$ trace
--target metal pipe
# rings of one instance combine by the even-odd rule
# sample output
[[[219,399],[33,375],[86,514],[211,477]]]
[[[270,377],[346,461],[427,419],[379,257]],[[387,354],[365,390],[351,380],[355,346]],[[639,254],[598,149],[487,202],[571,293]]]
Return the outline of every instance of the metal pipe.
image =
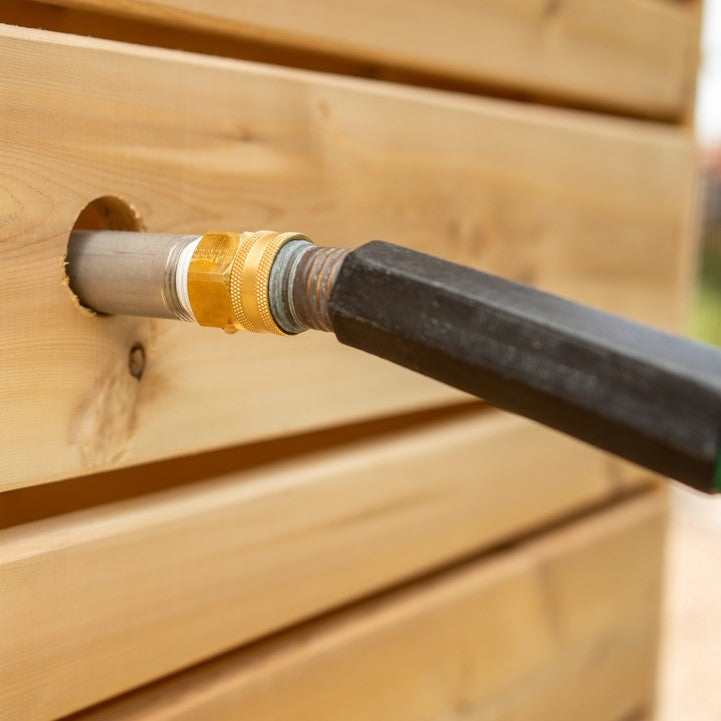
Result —
[[[269,298],[271,311],[276,322],[282,330],[289,334],[295,334],[310,329],[333,331],[328,309],[330,296],[339,270],[346,256],[351,250],[342,248],[331,248],[318,247],[308,241],[296,240],[288,243],[280,250],[272,266],[269,281]]]
[[[176,270],[183,250],[200,239],[200,235],[181,235],[111,231],[73,231],[68,245],[67,272],[71,288],[84,306],[104,314],[130,315],[191,320],[192,316],[179,297]]]

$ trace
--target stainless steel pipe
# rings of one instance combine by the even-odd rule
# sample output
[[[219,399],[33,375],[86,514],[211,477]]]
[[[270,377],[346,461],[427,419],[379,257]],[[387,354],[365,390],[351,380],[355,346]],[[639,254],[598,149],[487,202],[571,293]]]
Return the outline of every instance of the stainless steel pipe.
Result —
[[[99,230],[97,231],[75,231],[71,234],[67,257],[67,272],[71,288],[83,305],[103,314],[118,314],[192,320],[179,296],[180,289],[177,282],[177,266],[183,250],[200,239],[201,235],[181,235]]]

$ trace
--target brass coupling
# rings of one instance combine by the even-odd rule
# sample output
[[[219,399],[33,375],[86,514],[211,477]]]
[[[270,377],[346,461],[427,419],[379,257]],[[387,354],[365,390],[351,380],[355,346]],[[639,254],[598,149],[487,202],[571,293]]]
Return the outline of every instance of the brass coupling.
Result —
[[[187,295],[192,315],[200,325],[218,327],[231,334],[239,330],[291,336],[310,328],[327,331],[332,330],[328,313],[328,303],[337,273],[348,250],[340,248],[319,248],[303,233],[262,231],[240,233],[214,232],[203,234],[192,253],[187,270]]]
[[[275,321],[270,307],[268,291],[271,269],[278,253],[285,244],[293,240],[300,240],[312,245],[312,241],[303,234],[291,232],[278,233],[273,231],[262,230],[254,232],[233,233],[229,232],[210,232],[203,235],[192,254],[187,272],[187,287],[188,297],[194,318],[200,325],[218,327],[230,333],[242,330],[288,335]]]

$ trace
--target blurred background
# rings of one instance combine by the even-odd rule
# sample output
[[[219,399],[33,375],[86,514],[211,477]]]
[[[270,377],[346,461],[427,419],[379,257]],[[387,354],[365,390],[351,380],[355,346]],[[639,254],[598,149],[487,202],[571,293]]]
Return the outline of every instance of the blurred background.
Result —
[[[721,664],[721,624],[715,620],[721,607],[721,555],[716,551],[721,545],[721,497],[710,499],[673,485],[672,489],[671,518],[667,557],[667,590],[659,691],[659,713],[657,721],[679,721],[684,718],[699,721],[721,719],[721,691],[717,688]],[[705,0],[696,106],[696,131],[700,146],[699,239],[699,261],[690,318],[691,334],[706,342],[721,346],[721,0]]]
[[[721,231],[721,0],[706,0],[704,7],[701,56],[697,95],[696,124],[701,150],[701,164],[702,178],[700,198],[700,261],[698,271],[698,284],[692,318],[692,332],[698,337],[710,343],[721,344]]]

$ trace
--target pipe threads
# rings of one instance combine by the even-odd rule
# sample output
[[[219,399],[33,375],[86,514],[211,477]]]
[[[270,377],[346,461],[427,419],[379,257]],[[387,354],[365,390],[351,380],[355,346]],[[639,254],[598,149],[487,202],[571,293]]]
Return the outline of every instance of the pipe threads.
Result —
[[[299,260],[290,291],[296,314],[302,325],[308,328],[325,331],[333,331],[329,313],[329,301],[339,269],[349,250],[344,248],[324,247],[313,247],[305,251]]]

